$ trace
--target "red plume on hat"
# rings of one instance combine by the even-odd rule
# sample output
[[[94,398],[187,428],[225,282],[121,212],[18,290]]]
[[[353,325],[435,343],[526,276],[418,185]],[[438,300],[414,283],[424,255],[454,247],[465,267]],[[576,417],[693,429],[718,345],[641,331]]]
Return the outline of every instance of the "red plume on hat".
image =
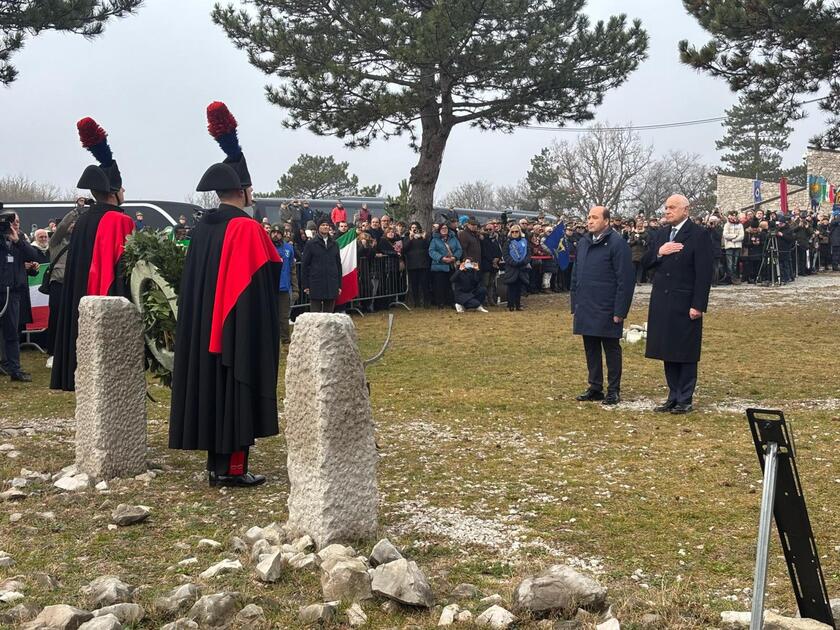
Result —
[[[89,117],[85,117],[78,121],[77,127],[82,146],[91,152],[102,167],[110,166],[113,162],[113,157],[112,152],[107,141],[107,134],[103,128],[97,124],[95,120]]]
[[[227,107],[223,102],[214,101],[207,108],[208,131],[229,158],[238,159],[242,154],[242,150],[238,140],[236,120]]]

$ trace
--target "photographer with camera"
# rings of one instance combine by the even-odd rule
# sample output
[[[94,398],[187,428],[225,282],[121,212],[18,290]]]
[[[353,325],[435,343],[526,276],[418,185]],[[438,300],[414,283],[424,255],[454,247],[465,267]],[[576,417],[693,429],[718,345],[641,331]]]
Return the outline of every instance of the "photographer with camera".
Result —
[[[786,217],[783,213],[776,214],[776,221],[775,234],[778,240],[779,262],[781,281],[783,283],[788,283],[793,280],[792,269],[792,259],[795,241],[795,237]]]
[[[20,220],[16,213],[11,211],[4,211],[0,202],[0,327],[3,339],[3,353],[2,368],[10,377],[11,381],[30,382],[32,376],[22,371],[20,364],[20,325],[21,297],[24,293],[28,296],[28,283],[27,274],[30,269],[38,270],[37,251],[27,242],[20,229]]]

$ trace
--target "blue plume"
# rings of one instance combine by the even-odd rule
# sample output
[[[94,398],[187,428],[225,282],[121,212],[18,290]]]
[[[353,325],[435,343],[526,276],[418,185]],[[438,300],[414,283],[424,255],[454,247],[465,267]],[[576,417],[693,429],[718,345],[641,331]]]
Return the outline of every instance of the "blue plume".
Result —
[[[216,139],[220,147],[229,158],[238,159],[242,154],[242,150],[239,144],[238,135],[235,129],[232,131],[221,135]]]

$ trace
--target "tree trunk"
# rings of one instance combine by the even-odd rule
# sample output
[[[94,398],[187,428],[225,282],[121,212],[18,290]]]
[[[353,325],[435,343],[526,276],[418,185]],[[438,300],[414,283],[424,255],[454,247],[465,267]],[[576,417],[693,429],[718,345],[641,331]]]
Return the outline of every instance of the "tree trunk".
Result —
[[[440,172],[443,156],[450,130],[439,125],[427,125],[424,122],[422,134],[419,161],[411,170],[410,177],[410,203],[412,220],[418,221],[426,230],[430,230],[434,219],[434,194],[436,185]]]

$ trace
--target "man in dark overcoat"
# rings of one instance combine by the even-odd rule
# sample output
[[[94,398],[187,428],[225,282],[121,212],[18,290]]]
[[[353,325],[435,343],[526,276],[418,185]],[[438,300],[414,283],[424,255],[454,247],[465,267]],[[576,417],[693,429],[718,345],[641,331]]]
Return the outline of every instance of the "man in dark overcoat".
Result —
[[[335,303],[341,290],[342,274],[342,267],[338,245],[330,235],[330,224],[328,219],[324,218],[318,222],[318,233],[308,240],[302,254],[301,277],[301,287],[310,299],[310,311],[332,313],[335,307]]]
[[[700,359],[702,340],[702,318],[707,309],[712,277],[712,243],[707,232],[689,220],[689,200],[682,195],[673,195],[666,200],[664,216],[666,225],[654,234],[642,264],[648,269],[656,269],[649,306],[646,357],[664,361],[664,367],[669,393],[665,403],[655,408],[655,411],[682,415],[693,410],[693,395],[697,380],[697,365]]]
[[[623,331],[623,322],[629,312],[635,287],[635,275],[630,247],[618,232],[610,226],[610,211],[601,205],[590,209],[587,221],[588,233],[578,243],[576,263],[571,278],[571,304],[574,334],[583,336],[588,372],[588,389],[576,399],[579,401],[601,401],[605,406],[620,403],[620,385],[622,369],[622,355],[620,341]],[[606,398],[603,392],[602,348],[606,359],[608,378]]]

